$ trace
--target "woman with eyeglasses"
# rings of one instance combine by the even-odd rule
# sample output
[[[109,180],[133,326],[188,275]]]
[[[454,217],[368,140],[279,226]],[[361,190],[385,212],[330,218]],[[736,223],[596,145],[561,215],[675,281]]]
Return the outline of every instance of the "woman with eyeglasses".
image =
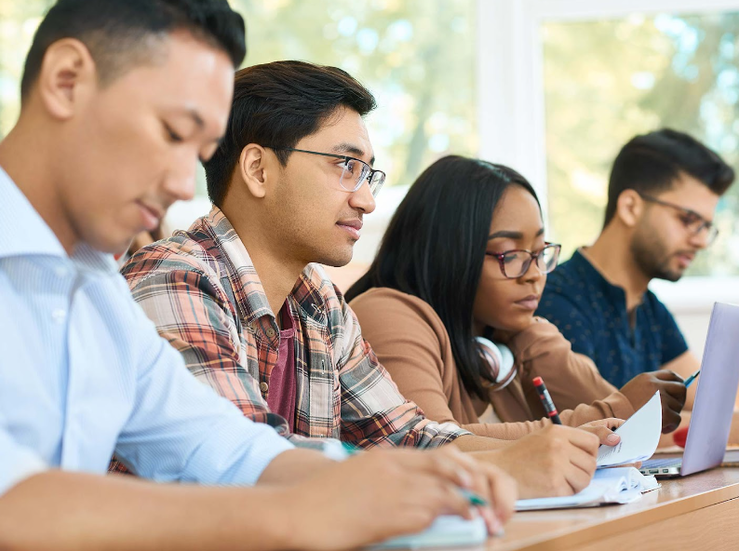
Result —
[[[549,272],[556,267],[561,245],[546,242],[540,206],[534,189],[524,177],[506,166],[450,155],[432,164],[413,184],[395,214],[385,234],[378,253],[367,273],[346,293],[363,329],[363,334],[405,397],[418,404],[430,420],[456,422],[477,435],[509,439],[521,437],[549,422],[531,379],[542,376],[564,423],[573,426],[611,417],[626,419],[659,390],[668,406],[680,411],[679,393],[656,373],[643,374],[628,383],[619,391],[602,378],[590,358],[572,352],[570,345],[554,325],[534,315]]]

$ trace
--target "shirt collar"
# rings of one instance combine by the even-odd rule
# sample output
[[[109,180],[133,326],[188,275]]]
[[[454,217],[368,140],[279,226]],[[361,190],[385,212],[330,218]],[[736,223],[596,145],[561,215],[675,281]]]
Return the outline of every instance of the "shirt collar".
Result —
[[[0,195],[3,199],[0,203],[0,258],[17,256],[40,255],[70,259],[61,243],[53,232],[23,193],[4,170],[0,166]],[[116,272],[116,265],[111,255],[102,253],[85,244],[79,244],[70,260],[80,268],[91,271],[106,272]]]
[[[56,236],[7,173],[0,166],[0,195],[3,199],[0,203],[0,258],[13,256],[38,255],[45,255],[67,257],[66,252]]]
[[[608,295],[614,300],[618,300],[625,310],[626,302],[626,295],[625,290],[621,287],[610,283],[596,267],[588,260],[586,256],[582,254],[581,249],[577,249],[571,259],[577,270],[589,281],[598,286]]]
[[[242,317],[249,322],[267,315],[275,317],[271,309],[262,284],[247,250],[226,215],[218,207],[213,206],[209,214],[200,220],[206,232],[210,234],[216,247],[222,252],[226,266],[227,276]],[[311,285],[305,271],[300,276],[287,301],[292,298],[303,313],[322,325],[327,321],[323,306],[318,305],[320,292]]]

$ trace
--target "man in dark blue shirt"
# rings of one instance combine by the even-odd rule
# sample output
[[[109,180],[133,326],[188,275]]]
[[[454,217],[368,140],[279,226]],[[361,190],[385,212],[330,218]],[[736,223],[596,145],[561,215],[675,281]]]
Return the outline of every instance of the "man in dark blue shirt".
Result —
[[[550,275],[537,313],[554,323],[572,344],[573,350],[591,357],[606,380],[619,387],[640,373],[668,368],[684,378],[699,368],[699,361],[691,354],[672,314],[646,286],[654,278],[678,281],[699,251],[707,247],[716,237],[717,231],[712,221],[719,198],[734,181],[734,172],[719,156],[688,135],[667,128],[634,138],[624,146],[614,162],[609,182],[608,199],[603,232],[592,246],[582,248]],[[691,408],[695,389],[693,385],[686,401],[686,408]]]

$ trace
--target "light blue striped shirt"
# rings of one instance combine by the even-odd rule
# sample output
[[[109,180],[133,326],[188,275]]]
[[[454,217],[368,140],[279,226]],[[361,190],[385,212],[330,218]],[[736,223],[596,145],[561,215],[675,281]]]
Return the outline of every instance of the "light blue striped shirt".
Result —
[[[156,329],[133,300],[111,257],[81,245],[70,258],[51,230],[4,171],[0,167],[0,495],[25,478],[49,468],[104,474],[113,452],[140,476],[161,481],[189,481],[210,484],[253,484],[273,458],[293,446],[268,426],[247,421],[235,406],[198,381],[188,372],[179,353],[157,334]]]

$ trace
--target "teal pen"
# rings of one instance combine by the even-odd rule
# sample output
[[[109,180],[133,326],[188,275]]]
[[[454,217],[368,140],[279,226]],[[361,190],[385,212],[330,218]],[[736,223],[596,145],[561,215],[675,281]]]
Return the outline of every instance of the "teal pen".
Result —
[[[459,490],[464,497],[468,499],[470,505],[488,507],[489,503],[484,499],[478,495],[468,490],[464,489]]]
[[[701,370],[699,369],[688,377],[684,382],[685,387],[688,388],[695,380],[699,375]]]
[[[459,492],[460,491],[465,498],[469,501],[470,505],[477,506],[482,506],[486,507],[490,505],[486,500],[474,493],[466,489],[460,488]],[[360,451],[360,448],[346,442],[342,442],[342,446],[347,455],[353,455]]]

